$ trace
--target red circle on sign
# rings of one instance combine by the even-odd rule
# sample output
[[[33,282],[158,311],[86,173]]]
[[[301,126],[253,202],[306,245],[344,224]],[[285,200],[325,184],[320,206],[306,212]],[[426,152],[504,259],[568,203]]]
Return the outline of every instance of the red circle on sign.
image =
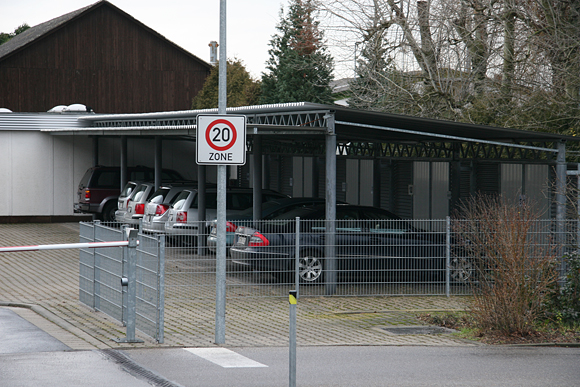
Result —
[[[208,145],[212,148],[217,151],[225,151],[231,148],[235,144],[237,137],[237,132],[234,126],[228,121],[224,119],[219,119],[214,121],[207,127],[205,135]],[[223,124],[229,127],[232,131],[232,138],[230,142],[226,145],[222,147],[215,145],[212,141],[210,137],[210,131],[214,126],[219,124]]]

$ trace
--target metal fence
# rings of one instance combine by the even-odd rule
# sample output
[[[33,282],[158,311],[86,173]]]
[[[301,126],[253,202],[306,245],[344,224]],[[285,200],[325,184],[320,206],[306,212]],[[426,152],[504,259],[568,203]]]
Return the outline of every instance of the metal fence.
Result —
[[[516,242],[513,235],[500,230],[483,230],[475,223],[457,220],[413,220],[399,221],[371,220],[309,221],[299,219],[277,223],[262,221],[238,223],[237,233],[227,232],[226,297],[230,299],[254,297],[288,297],[288,290],[298,290],[300,297],[321,296],[465,295],[471,293],[477,268],[473,259],[475,254],[506,254],[498,244]],[[200,307],[216,301],[216,274],[215,235],[204,225],[204,233],[188,235],[148,235],[140,233],[135,265],[135,322],[137,329],[163,343],[164,314],[166,309],[173,325],[180,324]],[[80,250],[80,301],[125,323],[130,305],[129,291],[121,285],[121,279],[128,276],[127,247]],[[529,258],[540,258],[550,254],[557,260],[565,252],[577,248],[577,221],[558,222],[547,220],[536,221],[526,230],[524,254]],[[123,226],[94,223],[80,223],[81,242],[98,242],[124,239]],[[196,324],[213,324],[213,316],[211,321],[196,321]]]
[[[164,245],[164,236],[153,236],[139,233],[134,265],[130,265],[128,247],[113,247],[94,249],[81,249],[79,257],[80,266],[79,275],[79,298],[82,303],[94,309],[105,313],[123,324],[127,324],[129,311],[134,308],[134,327],[159,342],[163,343],[164,297]],[[127,240],[125,228],[118,224],[108,224],[97,222],[91,223],[80,222],[80,242],[98,242]],[[128,277],[135,278],[135,295],[134,299],[129,298],[127,286],[123,286],[123,280]]]
[[[441,220],[337,220],[332,226],[324,221],[289,221],[276,223],[257,221],[244,225],[246,244],[230,248],[235,235],[230,231],[227,236],[226,294],[228,298],[247,297],[286,297],[290,289],[299,289],[300,296],[454,295],[471,294],[473,279],[477,269],[472,254],[469,231],[461,227],[465,221],[445,219]],[[211,246],[215,237],[208,232],[194,235],[167,236],[166,261],[166,298],[167,302],[191,299],[215,299],[215,282],[216,258]],[[551,254],[561,255],[576,245],[576,222],[566,222],[564,240],[558,238],[557,222],[550,220],[535,221],[527,236],[529,254],[544,254],[549,250]],[[335,230],[331,233],[327,232],[327,226]]]

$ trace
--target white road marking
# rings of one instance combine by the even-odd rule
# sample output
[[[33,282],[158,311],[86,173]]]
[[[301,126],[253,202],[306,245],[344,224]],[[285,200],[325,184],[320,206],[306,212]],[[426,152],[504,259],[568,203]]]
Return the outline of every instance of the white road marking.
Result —
[[[213,348],[183,348],[187,351],[202,358],[225,368],[240,368],[263,367],[268,367],[268,366],[252,360],[225,348],[215,347]]]

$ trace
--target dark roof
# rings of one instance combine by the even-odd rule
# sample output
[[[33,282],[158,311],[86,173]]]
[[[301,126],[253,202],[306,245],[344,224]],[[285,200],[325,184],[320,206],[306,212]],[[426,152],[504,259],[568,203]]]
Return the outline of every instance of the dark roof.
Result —
[[[89,9],[93,8],[97,3],[94,4],[69,13],[32,27],[14,37],[0,46],[0,59],[1,59],[15,52],[48,34],[80,15]]]
[[[251,116],[290,116],[299,114],[311,115],[298,122],[287,119],[284,124],[272,119],[269,124],[262,120],[260,124],[248,124],[248,134],[252,135],[254,127],[258,134],[267,133],[274,135],[279,139],[300,141],[309,135],[324,134],[323,128],[309,127],[308,120],[320,121],[324,112],[334,112],[335,130],[339,141],[361,142],[376,141],[394,142],[421,141],[450,142],[483,141],[510,143],[556,142],[560,141],[579,142],[580,138],[560,134],[480,125],[355,109],[341,106],[301,102],[291,103],[227,108],[228,114],[237,114]],[[198,114],[217,114],[217,109],[201,110],[152,113],[84,116],[79,118],[87,127],[73,129],[74,132],[90,131],[100,121],[99,130],[119,130],[134,131],[137,136],[151,130],[160,129],[159,134],[181,128],[191,130]],[[176,125],[171,128],[163,125]]]
[[[53,33],[67,24],[85,14],[103,6],[107,6],[115,10],[129,19],[138,24],[143,28],[180,50],[187,55],[195,59],[209,68],[213,66],[172,42],[154,30],[148,27],[106,0],[102,0],[90,5],[79,9],[32,27],[14,37],[0,46],[0,61],[5,58],[42,39],[49,34]]]

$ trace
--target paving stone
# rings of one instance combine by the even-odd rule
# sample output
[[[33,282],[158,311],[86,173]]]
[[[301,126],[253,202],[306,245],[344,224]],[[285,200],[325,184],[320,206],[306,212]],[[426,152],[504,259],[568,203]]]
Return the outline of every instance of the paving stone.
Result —
[[[79,250],[53,250],[13,253],[0,253],[0,306],[11,306],[23,317],[73,349],[91,349],[160,346],[205,346],[213,344],[215,335],[215,302],[206,300],[215,292],[215,285],[209,284],[201,285],[195,289],[207,295],[205,300],[191,298],[193,283],[206,280],[193,274],[191,259],[185,259],[176,266],[185,276],[174,275],[182,282],[180,287],[171,287],[165,290],[169,300],[165,305],[165,317],[164,344],[158,344],[138,331],[136,335],[144,343],[116,343],[113,339],[125,337],[125,329],[119,322],[101,312],[95,311],[79,302]],[[416,314],[447,310],[464,310],[465,297],[422,296],[385,297],[300,297],[297,307],[297,343],[301,346],[333,345],[478,345],[447,334],[392,335],[380,327],[421,325]],[[226,344],[232,346],[288,346],[289,305],[287,297],[264,297],[239,297],[228,299],[226,307]],[[63,243],[77,243],[79,239],[78,223],[58,224],[0,224],[0,246],[9,246]],[[249,289],[240,287],[237,294],[247,294]],[[254,289],[268,293],[267,285]]]

